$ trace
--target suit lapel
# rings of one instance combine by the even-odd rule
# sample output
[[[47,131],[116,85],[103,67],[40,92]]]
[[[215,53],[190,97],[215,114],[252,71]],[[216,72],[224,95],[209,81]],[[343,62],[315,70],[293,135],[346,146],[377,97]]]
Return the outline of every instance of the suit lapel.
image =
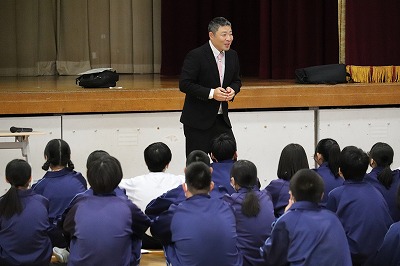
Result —
[[[211,67],[216,84],[220,84],[219,73],[217,63],[211,48],[208,42],[205,45],[205,51],[206,57],[209,62],[209,64]]]

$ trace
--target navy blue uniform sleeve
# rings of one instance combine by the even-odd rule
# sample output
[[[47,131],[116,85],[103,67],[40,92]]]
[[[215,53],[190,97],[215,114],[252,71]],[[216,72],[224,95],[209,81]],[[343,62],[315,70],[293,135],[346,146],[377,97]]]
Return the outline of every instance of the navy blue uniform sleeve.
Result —
[[[400,223],[394,223],[389,229],[384,239],[382,244],[377,253],[374,259],[373,265],[400,265],[400,256],[399,252],[400,242]]]
[[[157,239],[159,239],[164,246],[169,244],[172,242],[171,223],[177,206],[175,205],[171,205],[171,207],[160,215],[154,219],[150,229],[152,235]]]
[[[260,254],[264,259],[267,265],[283,265],[287,264],[287,257],[290,243],[289,238],[288,232],[285,227],[284,223],[278,221],[275,225],[272,231],[271,236],[266,240],[264,244],[260,249]]]
[[[129,203],[132,214],[132,222],[133,220],[132,227],[133,233],[135,237],[142,239],[145,232],[149,227],[151,223],[151,221],[149,217],[141,211],[139,207],[138,207],[134,204],[128,199],[127,200]]]
[[[186,199],[183,190],[180,184],[179,186],[175,188],[170,190],[162,195],[151,201],[147,206],[145,212],[151,219],[154,219],[162,213],[170,208],[171,205],[176,205],[185,200]]]

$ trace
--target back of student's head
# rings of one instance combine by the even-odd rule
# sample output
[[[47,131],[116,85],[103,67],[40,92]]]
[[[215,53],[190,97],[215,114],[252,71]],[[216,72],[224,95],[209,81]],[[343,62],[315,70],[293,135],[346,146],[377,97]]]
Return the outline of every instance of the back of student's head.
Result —
[[[210,167],[203,162],[194,162],[187,166],[185,173],[185,182],[188,188],[188,189],[192,194],[205,193],[209,192],[210,188],[211,180],[211,172]]]
[[[160,142],[156,142],[149,145],[144,151],[144,159],[148,168],[150,172],[162,172],[170,162],[172,158],[172,154],[170,148],[164,143]]]
[[[344,179],[348,180],[361,181],[364,177],[366,173],[369,163],[369,159],[367,154],[361,149],[354,146],[348,146],[344,148],[340,154],[339,164],[340,170],[344,178]]]
[[[70,169],[74,169],[74,165],[71,160],[71,150],[67,142],[61,139],[53,139],[48,142],[46,146],[44,151],[44,155],[46,159],[46,161],[42,167],[42,169],[47,171],[51,166],[58,166],[65,167]]]
[[[8,219],[14,215],[22,212],[23,208],[22,204],[19,198],[17,192],[19,186],[24,188],[28,186],[31,176],[31,168],[29,164],[24,160],[18,159],[14,159],[8,163],[5,170],[5,174],[7,182],[11,185],[10,189],[3,195],[0,201],[0,215]]]
[[[389,189],[393,181],[393,173],[390,167],[391,164],[393,163],[394,151],[391,146],[386,143],[380,142],[376,142],[372,147],[369,153],[370,158],[375,162],[377,167],[381,167],[384,168],[380,172],[377,177],[380,182],[388,189]]]
[[[217,160],[218,161],[233,159],[237,150],[236,142],[234,138],[233,138],[229,135],[225,133],[223,133],[212,140],[210,153],[212,154],[213,158]]]
[[[308,169],[309,166],[306,153],[303,147],[299,144],[291,143],[284,147],[281,153],[278,165],[277,174],[278,178],[289,181],[296,172],[301,169]]]
[[[89,155],[87,159],[86,166],[87,169],[89,169],[89,168],[93,162],[103,157],[104,156],[108,156],[109,154],[109,153],[103,150],[96,150],[89,154]]]
[[[253,190],[258,184],[257,169],[255,165],[251,161],[245,160],[239,160],[233,164],[231,171],[231,177],[233,177],[236,184],[243,188],[248,189],[244,200],[242,203],[242,212],[245,216],[249,217],[253,217],[257,216],[260,210],[260,206],[258,198]]]
[[[316,172],[310,169],[302,169],[296,172],[290,181],[289,188],[296,201],[307,201],[316,203],[320,202],[321,199],[324,192],[324,182],[320,175]]]
[[[192,163],[195,162],[202,162],[209,166],[210,166],[210,158],[204,151],[200,150],[194,150],[187,156],[186,161],[186,167]]]
[[[88,169],[87,176],[88,181],[95,194],[103,194],[112,192],[116,188],[120,182],[123,176],[122,169],[120,162],[114,157],[106,155],[95,161],[93,161]]]
[[[326,139],[321,139],[318,143],[315,150],[315,155],[316,157],[317,153],[321,154],[323,158],[323,161],[328,163],[329,168],[336,178],[340,177],[339,176],[339,162],[340,148],[337,142],[334,140],[330,138],[324,138]]]

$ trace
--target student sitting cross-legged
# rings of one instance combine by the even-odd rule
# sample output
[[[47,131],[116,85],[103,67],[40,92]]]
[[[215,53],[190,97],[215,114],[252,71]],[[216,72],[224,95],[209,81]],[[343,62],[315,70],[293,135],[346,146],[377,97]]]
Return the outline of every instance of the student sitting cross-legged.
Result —
[[[117,195],[115,190],[122,178],[122,170],[119,161],[114,157],[106,155],[91,163],[88,169],[87,175],[90,186],[94,193],[84,193],[76,196],[72,203],[70,209],[66,215],[63,227],[66,233],[71,238],[70,247],[69,265],[138,265],[140,261],[141,240],[144,233],[150,225],[150,219],[135,205],[129,199]]]
[[[231,181],[234,187],[237,192],[230,195],[225,195],[224,200],[230,204],[234,210],[235,214],[238,239],[238,247],[243,254],[243,265],[264,265],[264,262],[259,253],[259,248],[270,235],[271,231],[271,226],[275,219],[273,205],[269,193],[265,190],[260,191],[258,185],[257,168],[251,161],[245,160],[239,160],[233,164],[231,171]]]
[[[237,247],[236,224],[234,214],[230,206],[222,200],[217,198],[211,198],[209,194],[213,188],[210,167],[202,162],[194,162],[187,167],[185,173],[185,183],[182,185],[187,199],[178,205],[171,205],[168,211],[164,212],[153,221],[151,228],[152,235],[157,238],[163,243],[167,262],[174,266],[183,265],[211,265],[228,266],[242,265],[242,256]]]
[[[48,200],[44,197],[33,192],[29,187],[31,180],[31,166],[25,161],[20,159],[16,159],[11,161],[7,164],[5,174],[6,180],[11,186],[9,190],[0,198],[0,266],[28,265],[45,266],[49,265],[52,253],[52,247],[48,232],[50,225],[48,219]]]
[[[328,197],[327,208],[336,213],[345,229],[352,257],[353,265],[365,265],[369,258],[374,255],[381,244],[388,229],[393,222],[386,202],[384,198],[380,192],[370,184],[363,180],[367,170],[369,161],[368,155],[359,148],[353,146],[349,146],[344,148],[340,154],[339,163],[339,170],[345,181],[343,185],[336,188],[330,192]]]
[[[324,184],[323,180],[315,171],[307,169],[301,169],[292,178],[290,182],[290,198],[287,210],[275,223],[271,233],[271,237],[267,239],[265,243],[260,250],[265,261],[265,265],[313,265],[348,266],[352,265],[349,248],[347,241],[345,232],[337,216],[330,211],[323,208],[318,205],[324,193]]]

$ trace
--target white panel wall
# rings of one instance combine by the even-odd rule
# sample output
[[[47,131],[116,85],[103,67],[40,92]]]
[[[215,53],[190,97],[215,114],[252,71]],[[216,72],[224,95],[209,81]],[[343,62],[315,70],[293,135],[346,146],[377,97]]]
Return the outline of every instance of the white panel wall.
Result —
[[[72,159],[77,170],[82,172],[86,177],[86,161],[88,156],[92,151],[100,149],[107,151],[121,162],[125,178],[133,177],[148,172],[143,156],[144,149],[151,143],[160,141],[166,143],[171,149],[173,156],[169,167],[168,172],[179,174],[183,174],[183,170],[185,166],[184,136],[181,124],[179,120],[180,113],[176,112],[162,112],[160,113],[145,113],[89,115],[69,115],[63,116],[63,138],[70,144],[72,152]]]
[[[255,163],[258,169],[258,175],[263,188],[270,183],[270,181],[277,178],[276,174],[280,155],[283,148],[290,143],[297,143],[303,146],[309,156],[309,163],[311,168],[313,165],[312,155],[314,151],[314,115],[313,111],[265,111],[263,112],[231,112],[230,116],[238,147],[238,158],[250,160]]]
[[[34,131],[40,131],[46,133],[43,135],[34,135],[29,138],[30,142],[29,149],[30,147],[30,163],[32,167],[32,174],[33,180],[38,180],[46,173],[41,168],[44,162],[44,149],[48,141],[55,138],[61,138],[61,116],[43,116],[41,117],[18,117],[0,118],[0,131],[4,131],[9,132],[10,127],[14,126],[18,127],[33,128]],[[16,158],[24,159],[20,149],[0,149],[0,196],[9,189],[9,185],[5,181],[5,168],[8,162]],[[14,141],[14,138],[0,137],[0,141]]]
[[[385,142],[392,146],[395,152],[394,161],[392,165],[392,169],[400,167],[400,108],[371,108],[367,109],[340,109],[320,110],[320,116],[319,134],[318,139],[331,137],[337,141],[342,149],[346,146],[351,145],[357,146],[367,152],[377,142]]]

